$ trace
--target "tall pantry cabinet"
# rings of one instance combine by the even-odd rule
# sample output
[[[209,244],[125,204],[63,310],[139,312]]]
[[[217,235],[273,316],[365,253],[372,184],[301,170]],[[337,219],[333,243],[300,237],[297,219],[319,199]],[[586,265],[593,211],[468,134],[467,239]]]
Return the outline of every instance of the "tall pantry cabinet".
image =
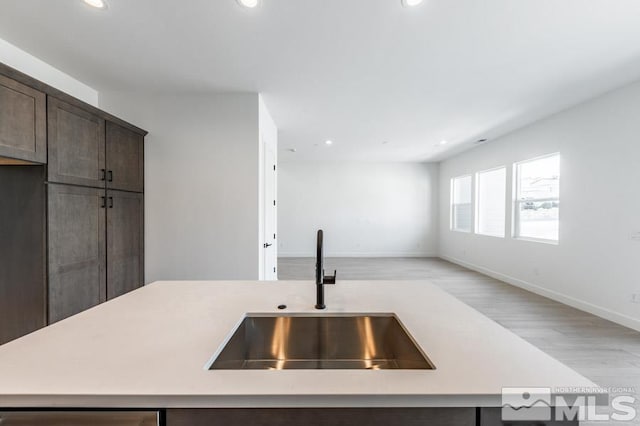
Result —
[[[50,96],[48,104],[48,201],[49,223],[48,231],[49,305],[49,322],[55,322],[143,285],[143,183],[144,136],[123,126],[104,119],[100,113],[88,111]]]

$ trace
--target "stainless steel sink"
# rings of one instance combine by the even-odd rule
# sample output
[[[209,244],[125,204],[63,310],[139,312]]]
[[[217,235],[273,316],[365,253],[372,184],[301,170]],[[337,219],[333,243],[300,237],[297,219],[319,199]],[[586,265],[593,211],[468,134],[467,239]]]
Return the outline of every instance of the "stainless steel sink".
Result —
[[[301,315],[247,315],[211,365],[210,370],[269,369],[429,369],[435,368],[394,314],[374,314],[372,315],[327,315],[323,316]]]

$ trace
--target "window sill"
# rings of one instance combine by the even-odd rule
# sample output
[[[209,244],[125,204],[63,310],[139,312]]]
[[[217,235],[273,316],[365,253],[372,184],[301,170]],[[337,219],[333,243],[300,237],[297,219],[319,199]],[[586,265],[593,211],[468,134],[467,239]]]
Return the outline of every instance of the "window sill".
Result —
[[[529,237],[513,237],[513,239],[523,241],[530,242],[539,243],[557,246],[559,245],[559,241],[557,240],[542,239]]]
[[[505,239],[505,235],[486,234],[483,233],[476,232],[476,235],[484,237],[489,237],[494,238]]]

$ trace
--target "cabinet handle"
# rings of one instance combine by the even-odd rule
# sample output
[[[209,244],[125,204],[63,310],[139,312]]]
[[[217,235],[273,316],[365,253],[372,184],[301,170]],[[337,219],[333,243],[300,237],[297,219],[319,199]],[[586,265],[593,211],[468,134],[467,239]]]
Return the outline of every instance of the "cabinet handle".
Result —
[[[114,201],[113,197],[109,197],[109,208],[113,208],[114,206]]]
[[[106,171],[105,169],[101,169],[101,181],[105,181],[106,179]]]
[[[114,171],[110,170],[108,172],[108,180],[109,182],[113,182],[113,172]]]
[[[104,196],[101,197],[102,202],[101,204],[101,208],[105,208],[106,206],[106,197]]]

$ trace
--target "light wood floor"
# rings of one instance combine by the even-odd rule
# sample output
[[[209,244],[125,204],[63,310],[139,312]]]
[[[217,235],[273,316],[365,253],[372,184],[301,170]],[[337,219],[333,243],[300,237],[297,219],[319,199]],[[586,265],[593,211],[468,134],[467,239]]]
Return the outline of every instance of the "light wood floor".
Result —
[[[338,279],[369,279],[373,280],[388,279],[407,280],[424,279],[442,288],[495,321],[603,387],[615,387],[634,388],[636,398],[640,399],[640,333],[600,318],[437,258],[325,258],[325,269],[328,273],[336,268],[338,272]],[[280,258],[279,263],[279,279],[314,279],[315,258]],[[620,425],[640,425],[640,418],[633,423],[610,423]],[[640,400],[636,405],[640,417]]]

